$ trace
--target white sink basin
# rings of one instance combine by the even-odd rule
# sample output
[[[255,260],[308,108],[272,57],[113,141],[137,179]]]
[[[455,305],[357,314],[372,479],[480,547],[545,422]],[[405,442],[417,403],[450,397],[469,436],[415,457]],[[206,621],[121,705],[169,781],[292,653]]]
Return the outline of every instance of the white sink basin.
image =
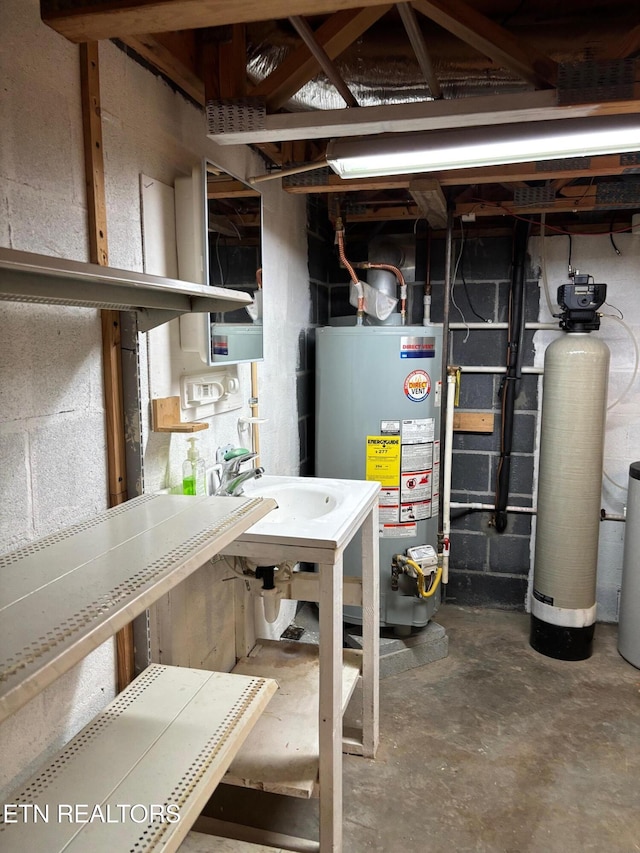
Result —
[[[362,522],[362,515],[369,511],[372,500],[379,490],[378,482],[266,475],[259,479],[245,482],[244,493],[245,497],[269,497],[275,499],[279,506],[246,531],[240,538],[244,540],[286,544],[319,545],[329,545],[335,548],[342,544],[354,525]]]
[[[334,485],[316,481],[306,478],[300,478],[300,482],[285,482],[275,483],[276,477],[267,477],[253,482],[249,488],[245,488],[245,495],[250,496],[270,497],[276,500],[278,507],[270,512],[268,518],[269,524],[285,525],[318,518],[336,510],[341,502],[341,495]]]

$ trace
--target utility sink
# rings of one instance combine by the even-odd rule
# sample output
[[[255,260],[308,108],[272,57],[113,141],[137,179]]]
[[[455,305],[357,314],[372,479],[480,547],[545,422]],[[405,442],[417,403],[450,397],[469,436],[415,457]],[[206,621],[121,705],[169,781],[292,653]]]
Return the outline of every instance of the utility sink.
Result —
[[[242,540],[261,542],[339,547],[352,532],[354,523],[359,526],[365,513],[369,511],[371,498],[379,489],[379,483],[365,481],[268,475],[264,475],[260,479],[249,481],[244,485],[244,496],[249,497],[267,497],[275,499],[278,506],[242,535]]]

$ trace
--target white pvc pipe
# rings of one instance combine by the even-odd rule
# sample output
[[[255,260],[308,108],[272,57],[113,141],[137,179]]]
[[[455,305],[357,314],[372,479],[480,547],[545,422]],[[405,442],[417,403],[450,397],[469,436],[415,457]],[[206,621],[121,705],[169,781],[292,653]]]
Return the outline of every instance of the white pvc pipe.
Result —
[[[450,329],[461,330],[478,330],[482,329],[487,330],[502,330],[510,328],[508,322],[450,322]],[[539,322],[529,322],[525,324],[525,329],[534,330],[549,330],[560,331],[558,324]]]
[[[495,507],[493,504],[489,504],[474,502],[450,502],[450,509],[464,509],[488,511],[495,511]],[[506,506],[506,512],[529,514],[536,514],[536,510],[532,507],[514,506]]]
[[[430,294],[424,294],[423,299],[423,326],[427,326],[431,324],[431,305],[432,299]]]
[[[501,374],[506,372],[506,367],[502,366],[470,365],[456,365],[464,373],[489,374]],[[525,366],[520,369],[523,374],[543,374],[544,370],[543,367],[530,367]]]
[[[450,523],[451,485],[453,441],[453,429],[455,401],[456,372],[450,370],[447,374],[447,388],[446,403],[444,460],[443,475],[443,550],[442,573],[442,584],[446,585],[448,581]]]

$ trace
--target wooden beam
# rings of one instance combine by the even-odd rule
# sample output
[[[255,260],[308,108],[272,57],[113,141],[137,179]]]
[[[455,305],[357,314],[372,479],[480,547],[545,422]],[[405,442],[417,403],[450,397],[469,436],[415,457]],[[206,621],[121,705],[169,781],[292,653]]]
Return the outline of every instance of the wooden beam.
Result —
[[[251,97],[265,97],[268,112],[276,112],[319,72],[321,66],[304,43],[295,50],[270,74],[250,91]],[[389,4],[371,8],[343,10],[333,15],[318,28],[314,35],[315,39],[330,59],[334,59],[343,52],[392,7]]]
[[[551,201],[538,204],[517,205],[510,201],[494,201],[479,199],[455,203],[454,210],[454,217],[472,214],[477,218],[512,216],[526,216],[541,213],[569,213],[607,209],[622,210],[614,204],[606,208],[598,197],[596,186],[577,186],[564,188],[569,197],[557,198]],[[344,211],[344,217],[349,223],[360,222],[411,220],[422,218],[423,212],[417,204],[393,202],[388,204],[373,203],[360,205],[357,212]]]
[[[625,34],[626,35],[607,52],[604,58],[611,59],[624,59],[633,55],[640,49],[640,23]]]
[[[478,184],[503,183],[512,185],[533,180],[551,180],[556,182],[556,189],[579,177],[602,176],[612,176],[628,174],[635,174],[636,167],[623,164],[623,155],[603,155],[598,157],[584,158],[584,162],[569,160],[564,163],[557,161],[546,165],[533,163],[451,170],[430,174],[442,186],[458,186]],[[345,180],[329,171],[321,184],[295,186],[285,183],[284,188],[287,192],[300,194],[319,193],[342,193],[377,190],[408,189],[413,181],[420,179],[421,175],[404,175]]]
[[[116,38],[143,33],[155,33],[213,27],[241,23],[287,18],[292,15],[310,16],[326,14],[344,9],[344,0],[270,0],[269,4],[261,0],[103,0],[97,4],[94,0],[41,0],[40,7],[43,21],[71,41],[78,42]],[[358,7],[370,7],[388,5],[387,0],[358,0]]]
[[[98,46],[95,42],[80,46],[80,64],[81,92],[89,232],[90,261],[108,267],[108,248],[102,136]],[[127,500],[124,414],[120,330],[120,316],[118,311],[103,310],[101,314],[103,354],[104,395],[107,451],[109,506],[116,506]],[[124,689],[134,678],[134,659],[133,628],[131,623],[116,635],[118,691]]]
[[[260,197],[260,192],[237,180],[231,179],[221,180],[217,180],[209,178],[207,181],[207,196],[209,199],[220,198],[233,198],[252,197],[250,198]]]
[[[429,89],[432,98],[439,98],[443,97],[441,88],[433,67],[428,51],[413,8],[409,2],[401,2],[396,5],[417,61]]]
[[[417,204],[422,215],[433,229],[445,228],[447,223],[447,203],[438,180],[431,178],[424,178],[411,181],[409,191],[412,197]]]
[[[389,221],[411,221],[422,218],[423,214],[417,204],[405,203],[407,204],[400,204],[360,206],[366,208],[358,210],[358,212],[352,212],[347,209],[343,213],[343,218],[347,223],[364,222]]]
[[[494,431],[494,414],[489,412],[463,412],[459,411],[454,413],[453,426],[454,431],[462,432],[491,433]]]
[[[220,97],[224,99],[242,98],[246,94],[247,82],[247,72],[246,27],[240,24],[233,24],[231,40],[219,44],[219,75]]]
[[[337,68],[322,46],[317,41],[311,28],[305,18],[298,16],[291,16],[289,20],[300,37],[320,66],[326,76],[343,99],[347,107],[358,107],[359,105]]]
[[[412,4],[414,8],[491,59],[499,66],[508,68],[537,88],[549,88],[557,85],[558,67],[556,62],[514,36],[508,31],[461,0],[415,0]]]
[[[640,97],[617,101],[562,105],[558,105],[555,91],[542,90],[516,94],[479,96],[452,100],[444,99],[424,102],[365,107],[354,109],[319,110],[297,113],[266,115],[263,127],[209,135],[218,144],[227,145],[367,135],[395,131],[402,127],[402,132],[421,131],[503,124],[638,113],[640,109]]]
[[[197,71],[195,37],[192,31],[183,32],[151,34],[143,34],[136,36],[126,36],[120,40],[177,85],[181,90],[198,103],[204,105],[204,83]]]
[[[254,147],[263,153],[263,155],[275,165],[281,167],[283,164],[283,159],[280,147],[273,143],[257,143]]]
[[[455,215],[459,216],[473,213],[476,217],[494,217],[515,215],[524,216],[541,213],[569,213],[609,209],[614,210],[618,209],[614,204],[609,208],[598,202],[595,192],[586,192],[583,186],[583,194],[577,197],[563,198],[557,198],[552,202],[527,205],[516,205],[511,202],[490,202],[484,201],[470,202],[455,205]]]

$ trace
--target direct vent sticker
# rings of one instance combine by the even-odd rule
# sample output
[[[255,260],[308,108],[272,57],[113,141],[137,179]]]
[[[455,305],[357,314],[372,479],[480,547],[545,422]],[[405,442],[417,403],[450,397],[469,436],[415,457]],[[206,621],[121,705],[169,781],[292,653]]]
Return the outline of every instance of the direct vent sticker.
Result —
[[[405,395],[410,401],[417,402],[422,402],[427,399],[431,390],[431,380],[429,374],[422,370],[413,370],[406,378],[404,382],[404,391]]]

